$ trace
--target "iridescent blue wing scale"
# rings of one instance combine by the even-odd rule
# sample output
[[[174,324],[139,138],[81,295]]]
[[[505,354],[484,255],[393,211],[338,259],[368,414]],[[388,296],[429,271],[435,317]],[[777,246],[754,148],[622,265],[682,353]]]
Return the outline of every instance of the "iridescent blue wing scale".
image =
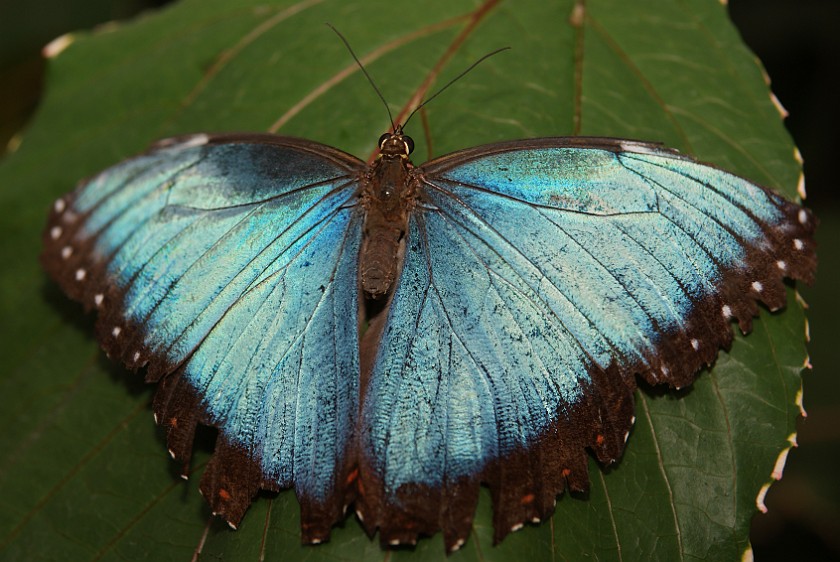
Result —
[[[496,541],[525,523],[547,517],[563,489],[584,490],[588,485],[586,449],[606,464],[619,458],[632,425],[636,377],[678,388],[691,383],[699,370],[732,342],[732,319],[748,331],[760,301],[773,310],[785,305],[784,277],[812,281],[815,265],[814,216],[807,210],[741,178],[654,145],[610,139],[556,138],[483,146],[447,155],[412,171],[420,195],[410,223],[403,268],[386,317],[369,334],[376,356],[364,370],[360,438],[360,496],[356,504],[368,530],[379,529],[384,543],[413,543],[418,535],[443,530],[448,550],[459,548],[469,533],[480,482],[489,485],[493,498]]]
[[[160,381],[154,402],[155,419],[167,428],[170,454],[187,465],[197,422],[221,429],[215,451],[202,478],[201,489],[214,511],[236,526],[258,490],[294,487],[301,503],[304,541],[323,541],[354,495],[348,476],[353,467],[353,432],[358,410],[358,258],[361,230],[357,194],[364,163],[335,149],[307,141],[269,135],[198,135],[162,141],[147,153],[105,171],[55,203],[45,235],[44,266],[69,296],[98,311],[97,334],[106,351],[133,369],[148,365],[147,380]]]

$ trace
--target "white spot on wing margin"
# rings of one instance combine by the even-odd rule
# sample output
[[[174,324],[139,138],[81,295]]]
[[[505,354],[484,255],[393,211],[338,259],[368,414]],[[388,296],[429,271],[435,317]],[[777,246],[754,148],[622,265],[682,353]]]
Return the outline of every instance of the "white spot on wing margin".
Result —
[[[183,143],[182,142],[181,147],[186,148],[205,145],[209,140],[209,136],[205,134],[196,134],[191,137]]]
[[[206,145],[210,138],[207,134],[200,133],[183,137],[179,137],[164,139],[155,143],[154,148],[166,149],[176,147],[180,149]]]
[[[626,140],[622,140],[619,144],[622,151],[640,154],[661,155],[663,151],[662,147],[648,143]]]

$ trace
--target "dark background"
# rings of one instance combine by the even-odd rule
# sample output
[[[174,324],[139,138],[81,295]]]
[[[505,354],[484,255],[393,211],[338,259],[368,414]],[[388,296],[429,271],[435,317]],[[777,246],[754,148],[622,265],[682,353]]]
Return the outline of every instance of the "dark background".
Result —
[[[766,500],[769,513],[755,516],[751,536],[756,561],[807,560],[840,560],[840,480],[834,476],[840,469],[840,347],[834,340],[840,304],[832,290],[840,285],[840,255],[834,248],[834,241],[840,238],[840,199],[835,188],[836,167],[840,164],[838,133],[840,129],[840,3],[836,0],[729,0],[729,12],[745,41],[762,61],[772,81],[772,89],[790,114],[785,123],[804,157],[809,206],[815,209],[822,222],[818,233],[820,265],[816,286],[799,288],[809,305],[811,341],[809,348],[814,369],[805,373],[805,405],[809,417],[799,423],[799,448],[790,452],[783,480],[771,487]],[[0,0],[0,157],[17,142],[16,135],[21,132],[38,104],[46,65],[39,52],[46,43],[63,33],[133,16],[139,11],[164,5],[168,0],[31,0],[24,2]]]

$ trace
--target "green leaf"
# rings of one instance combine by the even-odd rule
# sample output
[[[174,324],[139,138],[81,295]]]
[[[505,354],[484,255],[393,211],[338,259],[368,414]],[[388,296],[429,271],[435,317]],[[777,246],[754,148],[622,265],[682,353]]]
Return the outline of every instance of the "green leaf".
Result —
[[[197,491],[196,478],[182,484],[151,419],[151,388],[105,359],[92,336],[92,320],[59,293],[37,266],[41,232],[50,203],[81,179],[140,150],[159,137],[195,131],[275,131],[312,138],[366,158],[389,123],[385,111],[340,42],[322,23],[330,20],[345,33],[397,113],[430,80],[439,86],[486,52],[509,44],[513,50],[489,59],[434,102],[408,126],[418,145],[415,162],[461,148],[503,139],[571,134],[602,135],[657,140],[794,197],[800,168],[757,61],[742,44],[719,2],[692,0],[513,2],[458,0],[376,3],[355,1],[187,0],[126,25],[75,36],[72,45],[50,61],[46,96],[18,151],[0,164],[0,235],[2,346],[0,465],[0,550],[6,559],[187,559],[200,551],[200,558],[343,560],[391,559],[438,560],[444,552],[440,535],[423,541],[413,550],[384,551],[349,517],[322,547],[300,547],[298,506],[292,492],[257,500],[236,533],[215,521]],[[527,527],[493,547],[489,495],[483,494],[471,539],[451,560],[651,560],[736,560],[748,549],[749,520],[757,511],[757,496],[795,431],[801,368],[805,362],[803,312],[790,289],[788,311],[775,315],[763,310],[751,336],[741,337],[692,388],[675,393],[650,388],[637,393],[637,421],[622,462],[606,471],[590,462],[591,491],[583,497],[562,496],[552,521]],[[194,474],[200,474],[212,446],[202,445],[193,463]]]

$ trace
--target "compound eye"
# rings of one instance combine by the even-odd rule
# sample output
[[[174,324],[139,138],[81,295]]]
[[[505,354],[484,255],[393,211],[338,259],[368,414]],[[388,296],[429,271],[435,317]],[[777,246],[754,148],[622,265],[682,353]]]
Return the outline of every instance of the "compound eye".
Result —
[[[402,138],[405,143],[408,150],[408,154],[411,154],[414,150],[414,142],[412,138],[406,135],[405,134]]]
[[[378,145],[380,149],[382,148],[384,143],[391,135],[390,133],[385,133],[380,136],[378,143]]]

